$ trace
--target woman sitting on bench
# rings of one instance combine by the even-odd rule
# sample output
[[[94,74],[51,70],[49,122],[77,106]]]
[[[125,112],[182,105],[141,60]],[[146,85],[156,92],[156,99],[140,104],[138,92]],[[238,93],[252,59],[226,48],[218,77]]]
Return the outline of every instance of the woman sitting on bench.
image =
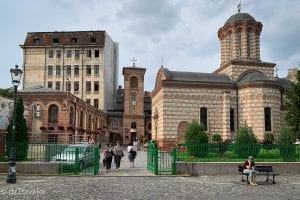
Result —
[[[247,162],[246,160],[243,166],[244,168],[243,173],[247,173],[249,174],[250,182],[251,185],[257,185],[256,182],[256,177],[254,168],[255,166],[254,160],[252,156],[249,156]]]

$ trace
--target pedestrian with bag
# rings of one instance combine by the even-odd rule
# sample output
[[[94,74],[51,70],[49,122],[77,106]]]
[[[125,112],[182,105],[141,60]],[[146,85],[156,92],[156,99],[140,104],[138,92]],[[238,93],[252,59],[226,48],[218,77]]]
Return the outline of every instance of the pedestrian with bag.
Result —
[[[120,167],[121,158],[125,155],[124,154],[122,148],[120,144],[120,142],[117,142],[116,146],[114,148],[114,159],[116,166],[116,170],[117,172]]]
[[[130,164],[130,168],[133,168],[134,166],[134,160],[136,156],[137,155],[136,150],[131,142],[130,144],[129,142],[129,146],[127,148],[128,155],[128,159]]]
[[[111,168],[112,159],[114,154],[112,147],[108,144],[105,150],[104,155],[106,170],[107,173]]]

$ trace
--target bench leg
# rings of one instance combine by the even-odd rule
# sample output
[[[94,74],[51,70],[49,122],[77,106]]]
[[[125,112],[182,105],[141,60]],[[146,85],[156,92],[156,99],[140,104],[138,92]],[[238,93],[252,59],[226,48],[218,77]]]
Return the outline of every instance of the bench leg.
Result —
[[[275,175],[273,175],[273,179],[272,183],[275,184],[276,184],[275,179]]]

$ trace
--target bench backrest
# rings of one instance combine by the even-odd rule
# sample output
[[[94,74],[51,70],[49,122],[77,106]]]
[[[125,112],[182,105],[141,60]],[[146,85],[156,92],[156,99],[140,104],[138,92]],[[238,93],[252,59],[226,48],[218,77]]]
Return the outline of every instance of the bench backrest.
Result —
[[[273,172],[272,166],[255,166],[255,170],[261,172]]]
[[[255,166],[255,170],[261,172],[273,172],[272,166]],[[244,167],[241,165],[238,166],[238,171],[241,172],[243,172]]]

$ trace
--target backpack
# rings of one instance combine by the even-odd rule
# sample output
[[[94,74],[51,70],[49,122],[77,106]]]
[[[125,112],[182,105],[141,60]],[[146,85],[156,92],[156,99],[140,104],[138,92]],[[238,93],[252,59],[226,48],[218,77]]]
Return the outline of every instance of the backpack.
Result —
[[[132,148],[134,147],[132,147],[129,152],[130,153],[133,155],[134,158],[137,154],[135,150]]]

